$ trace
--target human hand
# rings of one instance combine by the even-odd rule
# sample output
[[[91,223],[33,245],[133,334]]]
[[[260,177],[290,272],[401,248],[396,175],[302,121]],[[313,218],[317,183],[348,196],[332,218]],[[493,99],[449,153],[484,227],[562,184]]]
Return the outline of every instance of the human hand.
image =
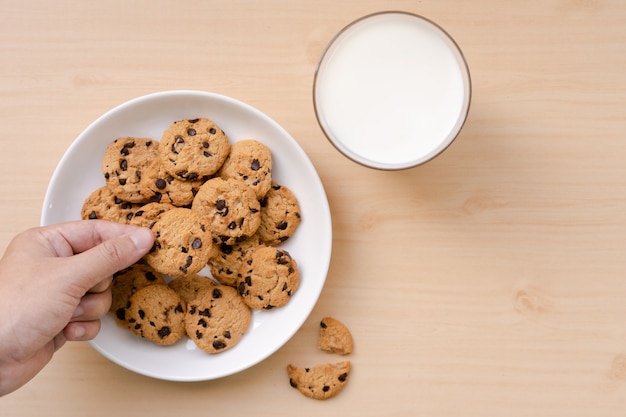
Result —
[[[100,318],[110,309],[111,299],[110,287],[113,273],[138,261],[152,246],[154,238],[151,230],[99,220],[72,222],[30,229],[16,236],[8,246],[0,262],[0,396],[17,389],[37,374],[49,361],[55,352],[67,341],[81,341],[93,339],[100,329]]]

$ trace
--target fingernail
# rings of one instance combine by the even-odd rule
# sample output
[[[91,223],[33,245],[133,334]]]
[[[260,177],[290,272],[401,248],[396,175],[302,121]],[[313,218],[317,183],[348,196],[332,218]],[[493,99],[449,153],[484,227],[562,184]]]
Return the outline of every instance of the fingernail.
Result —
[[[138,249],[145,251],[149,250],[152,246],[154,238],[153,232],[146,228],[137,228],[132,232],[128,235]]]
[[[78,340],[82,339],[85,335],[86,334],[86,330],[84,326],[80,325],[76,325],[78,326],[74,326],[74,331],[73,338],[77,340]]]

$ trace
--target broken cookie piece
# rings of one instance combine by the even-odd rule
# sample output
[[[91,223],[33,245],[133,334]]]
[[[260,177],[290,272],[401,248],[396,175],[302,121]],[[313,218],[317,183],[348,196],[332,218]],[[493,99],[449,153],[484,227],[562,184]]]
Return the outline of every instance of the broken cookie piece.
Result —
[[[345,325],[338,320],[331,317],[325,317],[320,322],[319,347],[322,350],[331,353],[343,355],[347,355],[351,353],[353,349],[353,341],[351,333]]]
[[[342,361],[344,362],[319,364],[312,368],[297,367],[293,365],[288,365],[287,369],[290,385],[295,388],[307,397],[319,400],[323,400],[331,398],[337,395],[345,386],[348,380],[351,366],[349,361]]]

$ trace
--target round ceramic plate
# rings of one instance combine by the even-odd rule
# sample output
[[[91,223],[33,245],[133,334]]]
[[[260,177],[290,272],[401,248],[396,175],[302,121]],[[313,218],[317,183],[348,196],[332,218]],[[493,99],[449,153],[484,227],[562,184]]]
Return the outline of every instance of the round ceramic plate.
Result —
[[[207,92],[191,91],[169,91],[149,95],[132,100],[109,111],[84,130],[65,153],[52,176],[44,201],[41,224],[46,225],[80,219],[80,211],[84,201],[91,192],[105,183],[101,170],[101,161],[106,148],[116,137],[129,136],[148,137],[159,140],[163,132],[173,121],[185,118],[208,117],[225,131],[232,143],[239,140],[253,138],[267,145],[272,152],[274,162],[273,179],[278,183],[289,187],[298,198],[303,218],[295,234],[283,246],[297,262],[301,273],[300,287],[286,306],[268,311],[254,311],[249,330],[235,347],[222,353],[212,355],[199,350],[191,340],[185,338],[173,346],[164,347],[145,340],[118,326],[110,315],[103,318],[101,332],[91,343],[95,349],[112,361],[132,371],[155,378],[178,381],[194,381],[216,379],[247,369],[265,359],[286,343],[302,325],[315,305],[325,282],[331,256],[332,232],[330,211],[324,188],[312,163],[299,145],[281,126],[257,109],[231,98]],[[209,274],[207,267],[202,273]]]

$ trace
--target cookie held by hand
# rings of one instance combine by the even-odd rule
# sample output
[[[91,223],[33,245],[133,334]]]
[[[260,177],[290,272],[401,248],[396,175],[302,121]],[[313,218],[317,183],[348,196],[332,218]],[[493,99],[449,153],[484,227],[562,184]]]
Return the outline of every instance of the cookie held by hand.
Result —
[[[161,273],[174,277],[178,277],[198,273],[206,264],[212,253],[212,240],[211,233],[204,217],[190,209],[182,208],[173,208],[163,213],[152,228],[155,238],[154,246],[145,257],[148,264]]]

